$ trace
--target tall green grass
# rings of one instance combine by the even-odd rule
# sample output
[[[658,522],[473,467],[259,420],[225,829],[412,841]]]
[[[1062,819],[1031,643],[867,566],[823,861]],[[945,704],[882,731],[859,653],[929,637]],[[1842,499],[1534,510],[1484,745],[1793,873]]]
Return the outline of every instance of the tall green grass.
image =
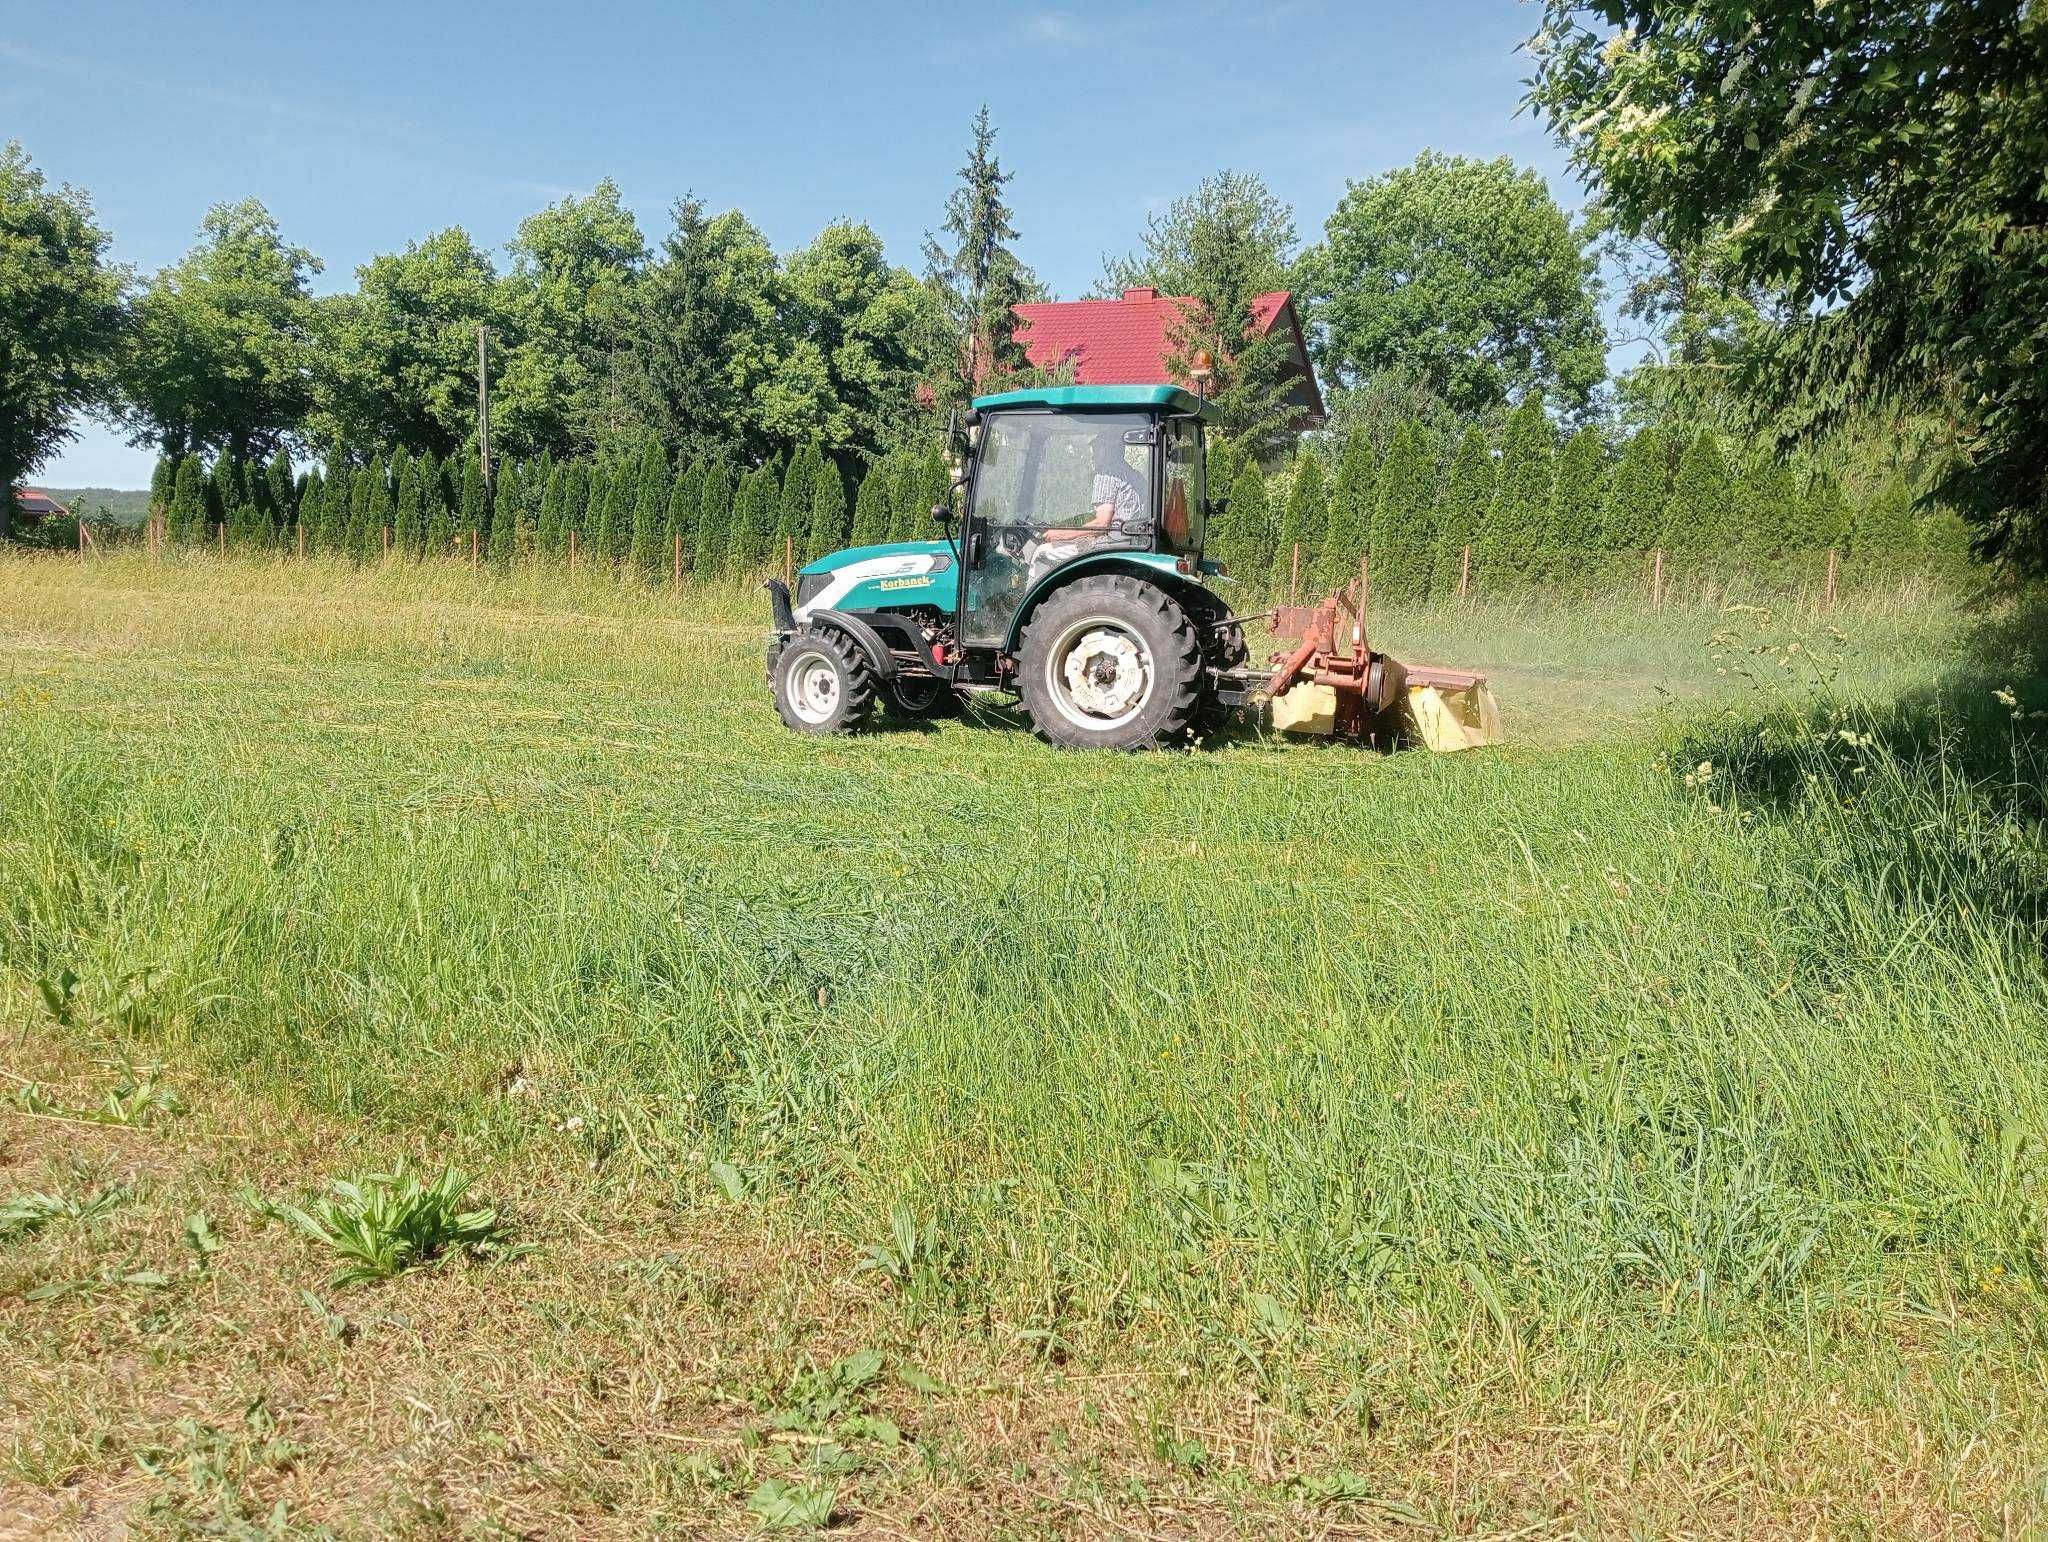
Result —
[[[1534,605],[1378,617],[1383,642],[1498,670],[1515,745],[1446,759],[1244,739],[1214,751],[1126,759],[1045,748],[999,716],[825,744],[786,734],[765,702],[754,597],[740,588],[676,597],[538,578],[138,560],[79,566],[0,561],[0,969],[20,988],[70,969],[109,1031],[388,1131],[395,1147],[480,1161],[549,1146],[700,1204],[740,1202],[886,1252],[908,1225],[920,1240],[919,1310],[986,1313],[1051,1334],[1153,1337],[1244,1365],[1369,1356],[1381,1327],[1451,1339],[1482,1323],[1512,1361],[1537,1344],[1582,1369],[1737,1337],[1795,1345],[1852,1323],[2038,1308],[2048,1234],[2043,696],[2030,611],[1970,622],[1926,596],[1848,604],[1829,624],[1700,606],[1559,613]]]

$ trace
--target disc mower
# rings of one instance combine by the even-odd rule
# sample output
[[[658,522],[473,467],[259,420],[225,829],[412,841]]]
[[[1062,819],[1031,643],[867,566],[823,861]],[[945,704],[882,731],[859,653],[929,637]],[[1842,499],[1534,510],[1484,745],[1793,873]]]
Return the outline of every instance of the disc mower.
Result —
[[[1224,508],[1205,488],[1204,432],[1214,406],[1177,386],[1046,387],[980,397],[947,431],[957,468],[952,493],[934,512],[943,539],[855,547],[825,555],[799,570],[795,591],[774,579],[767,674],[782,721],[803,734],[841,734],[860,728],[877,708],[903,719],[931,718],[954,710],[964,692],[1012,693],[1041,737],[1062,746],[1130,749],[1168,746],[1208,732],[1231,712],[1270,703],[1276,728],[1390,745],[1407,740],[1444,751],[1500,741],[1500,715],[1481,675],[1404,665],[1370,648],[1365,629],[1366,573],[1323,601],[1240,619],[1215,588],[1228,573],[1203,555],[1205,525]],[[1252,664],[1246,624],[1265,619],[1281,648],[1263,667]]]

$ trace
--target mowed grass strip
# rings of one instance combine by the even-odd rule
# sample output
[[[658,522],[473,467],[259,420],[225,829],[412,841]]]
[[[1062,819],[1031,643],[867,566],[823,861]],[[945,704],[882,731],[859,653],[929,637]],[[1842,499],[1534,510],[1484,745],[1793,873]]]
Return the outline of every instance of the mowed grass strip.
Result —
[[[2048,1090],[2042,1072],[2039,673],[2024,607],[1967,620],[1930,593],[1853,597],[1832,624],[1700,605],[1389,613],[1375,634],[1400,653],[1496,669],[1516,744],[1449,759],[1243,739],[1194,754],[1084,758],[1039,746],[1004,714],[820,744],[782,731],[765,699],[757,597],[736,586],[680,596],[521,574],[118,559],[0,563],[0,951],[23,1044],[42,1030],[37,982],[73,976],[74,1035],[159,1059],[202,1088],[324,1122],[363,1171],[448,1161],[520,1185],[540,1253],[462,1275],[515,1294],[704,1225],[833,1305],[747,1349],[766,1368],[879,1339],[1045,1401],[1011,1497],[1082,1531],[1106,1513],[1143,1525],[1168,1489],[1209,1527],[1397,1503],[1433,1525],[1691,1524],[1692,1503],[1722,1524],[1940,1529],[2031,1513],[2041,1430],[2011,1410],[2037,1382]],[[1035,1464],[1080,1405],[1054,1387],[1081,1375],[1127,1376],[1137,1401],[1085,1442],[1143,1492],[1048,1481]],[[1796,1454],[1831,1408],[1885,1470],[1875,1483]],[[1589,1476],[1620,1447],[1665,1453],[1640,1496]],[[1777,1454],[1710,1480],[1717,1426]],[[874,1514],[902,1513],[918,1483],[869,1475]],[[716,1486],[690,1502],[751,1525]],[[1194,1459],[1184,1422],[1223,1426]],[[45,1341],[75,1355],[105,1324]],[[576,1514],[624,1516],[578,1489]],[[1451,1428],[1503,1453],[1488,1466]]]

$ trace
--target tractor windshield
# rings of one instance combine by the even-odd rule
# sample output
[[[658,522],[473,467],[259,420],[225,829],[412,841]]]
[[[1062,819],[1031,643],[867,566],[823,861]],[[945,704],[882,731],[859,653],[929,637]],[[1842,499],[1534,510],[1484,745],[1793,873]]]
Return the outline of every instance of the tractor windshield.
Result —
[[[972,642],[1001,637],[1016,606],[1040,576],[1085,553],[1105,549],[1152,549],[1154,538],[1154,420],[1145,414],[1006,411],[990,414],[981,425],[972,513],[975,523],[966,632]]]

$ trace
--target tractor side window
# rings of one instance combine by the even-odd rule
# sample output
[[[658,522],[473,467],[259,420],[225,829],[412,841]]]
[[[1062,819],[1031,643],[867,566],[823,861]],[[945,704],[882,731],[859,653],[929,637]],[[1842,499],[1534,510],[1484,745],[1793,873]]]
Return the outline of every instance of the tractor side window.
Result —
[[[1203,500],[1201,443],[1198,428],[1191,422],[1176,421],[1167,424],[1163,472],[1161,523],[1165,549],[1178,553],[1198,553],[1203,543]]]
[[[1150,549],[1153,543],[1152,418],[1136,413],[1005,411],[988,414],[982,421],[973,497],[972,553],[962,637],[968,642],[1000,641],[1025,594],[1051,571],[1090,552],[1108,549]]]

